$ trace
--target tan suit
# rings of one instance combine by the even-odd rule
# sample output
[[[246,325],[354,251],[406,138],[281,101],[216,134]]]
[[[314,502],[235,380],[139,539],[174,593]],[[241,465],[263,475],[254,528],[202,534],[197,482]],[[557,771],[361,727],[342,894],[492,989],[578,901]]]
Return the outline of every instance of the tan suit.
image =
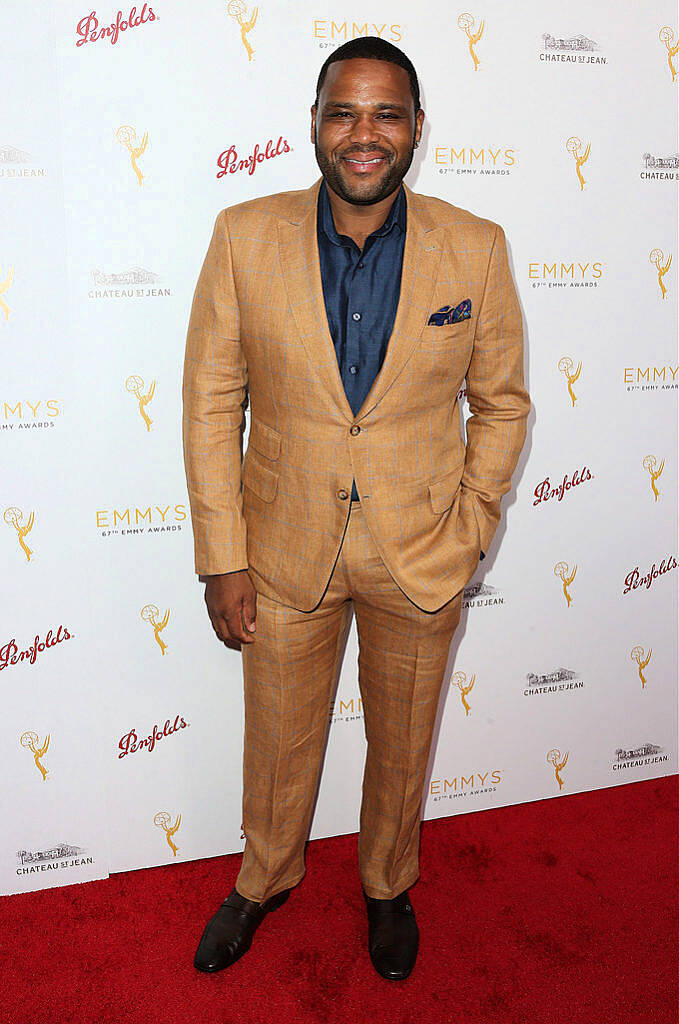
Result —
[[[301,848],[312,808],[332,686],[350,599],[356,608],[360,647],[394,644],[390,622],[409,621],[398,640],[399,664],[364,655],[359,667],[369,745],[364,781],[359,861],[365,892],[376,897],[395,895],[416,877],[421,785],[449,643],[460,614],[462,591],[489,546],[500,518],[500,506],[524,442],[530,401],[524,385],[522,321],[501,227],[440,200],[407,192],[407,227],[399,306],[383,365],[358,414],[354,417],[343,387],[325,312],[316,233],[317,181],[310,189],[264,197],[220,212],[193,298],[184,365],[184,454],[195,541],[195,569],[200,574],[218,574],[248,568],[258,594],[256,642],[242,649],[245,687],[244,825],[247,839],[238,890],[258,901],[299,880],[303,872]],[[394,758],[393,779],[377,747],[395,727],[382,708],[389,673],[410,674],[407,695],[391,711],[409,718],[411,731],[398,736],[409,756]],[[427,325],[431,313],[471,298],[471,319],[442,326]],[[428,636],[436,646],[436,658],[413,668],[412,650]],[[465,380],[470,411],[464,447],[457,395]],[[250,402],[249,446],[242,457],[243,412]],[[394,787],[393,806],[375,798],[376,788]],[[316,641],[326,644],[322,672],[312,657]],[[290,652],[293,622],[299,632],[299,650]],[[350,495],[354,477],[361,500],[352,507]],[[413,702],[424,713],[421,721],[408,709]],[[295,728],[280,724],[288,713]],[[262,764],[274,744],[266,772]],[[379,588],[369,583],[382,573]]]

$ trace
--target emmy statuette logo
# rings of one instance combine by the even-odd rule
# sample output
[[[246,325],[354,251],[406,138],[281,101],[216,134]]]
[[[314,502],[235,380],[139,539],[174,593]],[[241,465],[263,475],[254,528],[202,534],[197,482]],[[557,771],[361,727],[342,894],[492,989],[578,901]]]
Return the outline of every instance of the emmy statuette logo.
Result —
[[[458,16],[457,23],[458,27],[465,33],[468,41],[468,47],[473,63],[474,72],[479,69],[480,61],[474,48],[481,38],[483,34],[486,21],[482,20],[477,30],[474,29],[475,21],[474,16],[468,12],[464,12]]]
[[[178,815],[173,825],[171,823],[171,817],[169,813],[165,811],[160,811],[154,817],[154,824],[165,832],[166,836],[166,840],[173,852],[173,856],[177,857],[178,848],[174,842],[173,837],[179,829],[181,822],[181,814]]]
[[[663,250],[655,247],[649,254],[649,262],[656,267],[658,274],[658,284],[661,292],[661,296],[664,301],[667,293],[667,288],[664,283],[663,279],[668,272],[672,263],[672,254],[670,253],[666,261],[664,255]]]
[[[140,414],[146,425],[147,431],[151,430],[152,421],[146,411],[146,407],[152,399],[155,392],[156,380],[152,381],[147,394],[142,393],[145,386],[142,377],[135,374],[128,377],[125,383],[125,387],[128,392],[136,397],[138,401],[138,406]]]
[[[563,356],[558,363],[558,369],[566,377],[568,390],[572,403],[572,407],[575,407],[577,399],[572,386],[578,379],[580,375],[583,363],[579,363],[577,370],[573,370],[573,360],[568,356]]]
[[[143,621],[149,622],[153,626],[154,637],[161,650],[161,654],[165,655],[167,649],[167,645],[163,640],[161,634],[168,624],[171,609],[167,609],[162,619],[159,619],[159,610],[157,606],[150,604],[143,607],[140,614]]]
[[[20,745],[32,752],[35,764],[42,777],[43,781],[47,781],[48,771],[41,762],[42,757],[46,754],[50,743],[50,737],[49,733],[41,746],[38,734],[32,731],[25,731],[20,738]]]
[[[654,495],[654,500],[657,501],[659,497],[659,492],[656,486],[656,482],[662,474],[665,463],[664,458],[658,467],[655,455],[649,454],[643,460],[643,468],[649,473],[652,492]]]
[[[643,669],[647,668],[652,656],[652,649],[649,649],[648,654],[645,654],[644,649],[641,645],[636,645],[630,650],[630,659],[638,664],[638,674],[642,684],[642,689],[645,688],[646,683],[646,679],[643,673]]]
[[[578,137],[572,136],[567,139],[565,146],[566,150],[571,154],[575,163],[575,168],[581,191],[584,190],[586,182],[581,171],[581,167],[585,164],[589,157],[591,149],[591,143],[588,143],[583,152],[582,143]]]
[[[673,60],[679,52],[679,42],[675,43],[675,34],[673,29],[668,26],[663,26],[659,31],[659,40],[664,43],[667,50],[667,59],[673,83],[677,76],[677,68]]]
[[[560,791],[563,786],[563,780],[561,777],[560,773],[567,763],[569,755],[568,753],[562,756],[558,748],[554,748],[547,753],[546,758],[547,762],[551,764],[554,768],[555,777],[558,783],[559,789]]]
[[[571,572],[568,565],[565,561],[558,561],[554,567],[554,575],[562,580],[563,588],[563,592],[567,603],[567,607],[571,607],[572,598],[569,592],[568,588],[574,581],[577,571],[577,566],[574,566]]]
[[[9,507],[5,511],[3,516],[5,523],[13,527],[17,533],[17,539],[29,562],[34,552],[28,546],[24,538],[30,533],[34,524],[35,515],[32,511],[28,519],[24,524],[23,517],[23,513],[18,507]]]
[[[130,126],[120,126],[116,132],[116,140],[127,149],[130,155],[130,161],[140,187],[144,176],[137,162],[138,158],[144,153],[147,147],[148,139],[148,132],[145,132],[139,145],[136,144],[137,138],[136,132],[134,128]]]
[[[465,709],[465,716],[469,715],[471,708],[466,698],[474,686],[477,677],[474,673],[468,682],[466,675],[463,671],[456,671],[452,677],[451,682],[451,686],[457,686],[460,692],[461,697],[461,701]]]
[[[228,15],[236,20],[240,28],[241,36],[242,41],[248,56],[249,61],[253,59],[254,51],[248,39],[248,35],[254,27],[258,16],[258,7],[254,7],[252,15],[248,17],[246,5],[243,0],[229,0],[227,7],[227,11]]]
[[[6,320],[9,320],[11,310],[4,298],[5,293],[7,292],[13,281],[13,267],[9,267],[7,275],[4,280],[0,280],[0,308],[4,314]],[[2,271],[0,267],[0,278],[2,278]]]

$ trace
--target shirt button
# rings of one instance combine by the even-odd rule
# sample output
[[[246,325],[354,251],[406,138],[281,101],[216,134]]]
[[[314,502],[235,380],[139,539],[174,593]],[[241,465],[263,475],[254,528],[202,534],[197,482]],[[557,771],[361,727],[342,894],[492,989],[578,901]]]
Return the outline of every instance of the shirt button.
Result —
[[[349,369],[352,374],[356,374],[357,372],[357,368],[355,365],[351,365]]]
[[[364,262],[359,262],[358,267],[358,269],[363,269],[365,265]]]
[[[360,321],[361,319],[361,314],[358,312],[354,312],[352,315],[352,319],[355,321]]]

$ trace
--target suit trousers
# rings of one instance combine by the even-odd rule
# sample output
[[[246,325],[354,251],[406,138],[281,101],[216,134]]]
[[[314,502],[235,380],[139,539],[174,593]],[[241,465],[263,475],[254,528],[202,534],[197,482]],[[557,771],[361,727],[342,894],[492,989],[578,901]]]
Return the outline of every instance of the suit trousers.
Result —
[[[390,575],[373,541],[359,501],[352,501],[342,544],[327,587],[319,604],[312,611],[300,611],[257,593],[256,640],[242,646],[245,718],[243,769],[243,828],[246,840],[236,888],[245,897],[260,902],[298,883],[305,874],[304,851],[308,839],[329,723],[334,684],[353,605],[358,635],[358,681],[362,700],[367,750],[363,776],[358,849],[359,876],[367,896],[393,899],[419,878],[419,844],[423,788],[438,704],[452,638],[460,619],[462,591],[435,612],[425,612],[409,600]]]

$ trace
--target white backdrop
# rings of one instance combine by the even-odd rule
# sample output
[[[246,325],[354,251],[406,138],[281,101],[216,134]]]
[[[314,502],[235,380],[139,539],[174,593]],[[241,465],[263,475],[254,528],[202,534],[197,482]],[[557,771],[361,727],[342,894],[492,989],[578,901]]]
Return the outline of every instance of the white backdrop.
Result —
[[[123,10],[103,0],[57,0],[32,6],[11,0],[3,13],[0,140],[1,552],[5,580],[0,628],[1,893],[87,881],[117,871],[241,850],[242,679],[240,655],[215,642],[196,575],[180,442],[182,362],[192,292],[219,209],[252,197],[312,184],[318,174],[308,134],[317,71],[331,48],[358,34],[379,34],[403,47],[418,68],[427,123],[407,184],[503,224],[525,319],[527,385],[533,401],[528,438],[496,538],[467,591],[443,692],[423,807],[427,819],[633,782],[677,772],[677,269],[676,17],[675,5],[578,0],[570,4],[488,1],[471,9],[434,0],[423,10],[403,1],[331,5],[264,1],[260,8],[214,0],[163,0]],[[365,746],[352,622],[338,685],[312,838],[356,831]],[[256,148],[265,157],[234,171]]]

